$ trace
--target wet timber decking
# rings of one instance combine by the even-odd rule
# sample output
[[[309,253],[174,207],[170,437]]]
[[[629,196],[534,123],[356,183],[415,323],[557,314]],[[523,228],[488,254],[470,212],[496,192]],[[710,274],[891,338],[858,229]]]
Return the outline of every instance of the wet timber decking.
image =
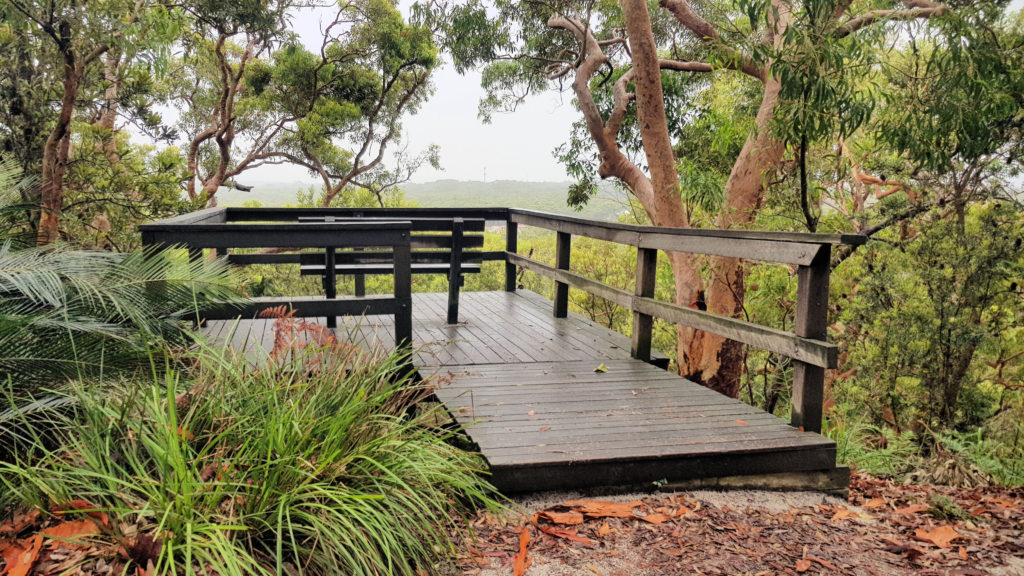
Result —
[[[489,462],[494,485],[504,492],[610,487],[652,488],[655,483],[685,483],[712,478],[759,477],[784,474],[832,477],[824,488],[842,488],[842,471],[836,469],[835,444],[821,435],[797,430],[781,419],[710,390],[650,364],[630,358],[630,340],[575,314],[561,320],[552,316],[551,302],[534,292],[463,292],[459,325],[446,325],[447,294],[414,294],[413,303],[414,363],[424,378],[438,374],[436,395]],[[393,316],[378,316],[361,318],[339,317],[338,334],[369,348],[394,346]],[[271,320],[240,320],[230,342],[255,359],[272,345]],[[226,341],[231,321],[211,321],[204,331],[218,342]],[[594,371],[603,363],[606,372]]]

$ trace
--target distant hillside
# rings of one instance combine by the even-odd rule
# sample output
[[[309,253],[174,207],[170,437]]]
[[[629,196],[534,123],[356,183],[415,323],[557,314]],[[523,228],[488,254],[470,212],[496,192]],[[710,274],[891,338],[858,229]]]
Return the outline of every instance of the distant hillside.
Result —
[[[440,180],[427,183],[408,183],[402,186],[408,201],[424,207],[518,207],[565,214],[575,214],[585,217],[599,219],[614,219],[626,209],[626,195],[610,184],[602,185],[598,196],[592,199],[582,211],[577,212],[565,204],[570,182],[472,181]],[[295,203],[298,191],[309,186],[301,182],[256,184],[252,192],[242,192],[235,190],[221,190],[218,194],[221,205],[236,206],[249,201],[257,201],[266,206],[280,206]]]

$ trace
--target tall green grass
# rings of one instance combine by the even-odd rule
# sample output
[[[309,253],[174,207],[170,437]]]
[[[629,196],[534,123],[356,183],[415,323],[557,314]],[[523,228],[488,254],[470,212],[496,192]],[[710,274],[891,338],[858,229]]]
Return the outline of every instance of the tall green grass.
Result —
[[[124,381],[103,390],[80,386],[73,393],[78,405],[74,414],[55,414],[47,429],[59,431],[58,449],[28,426],[22,434],[34,447],[0,468],[5,506],[49,508],[81,498],[107,511],[118,523],[129,523],[162,543],[153,561],[159,574],[415,574],[449,551],[449,531],[456,529],[458,517],[480,507],[497,507],[491,487],[481,477],[481,460],[448,444],[447,433],[430,427],[437,415],[411,408],[427,391],[401,375],[404,357],[368,358],[353,350],[344,358],[319,359],[317,371],[308,372],[303,361],[255,370],[223,350],[203,348],[191,359],[194,367],[187,375],[169,367],[151,382]]]

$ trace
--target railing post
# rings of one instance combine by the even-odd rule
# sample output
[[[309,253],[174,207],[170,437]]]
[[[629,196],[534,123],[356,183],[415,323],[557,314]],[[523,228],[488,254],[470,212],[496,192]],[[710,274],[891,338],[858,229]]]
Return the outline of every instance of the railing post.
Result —
[[[394,246],[394,296],[399,302],[400,307],[395,316],[395,341],[397,349],[410,349],[412,342],[412,305],[411,296],[412,292],[411,273],[411,247],[409,241],[410,232],[406,232],[402,235],[405,240],[403,244]]]
[[[658,251],[654,249],[638,248],[637,255],[636,280],[635,295],[639,297],[654,298]],[[651,347],[653,323],[653,317],[633,310],[633,321],[631,355],[634,358],[649,362],[651,358]]]
[[[325,298],[331,300],[336,299],[337,295],[336,290],[336,249],[332,247],[325,248],[325,273],[323,277],[324,282]],[[333,329],[337,327],[337,316],[328,315],[326,319],[326,326]]]
[[[518,250],[518,224],[510,220],[506,221],[506,252],[515,254]],[[505,292],[515,292],[517,288],[517,269],[515,265],[506,260],[505,269]]]
[[[797,336],[825,341],[827,336],[830,259],[831,246],[824,244],[819,246],[818,251],[810,265],[798,267],[797,305],[794,331]],[[821,431],[825,368],[794,360],[791,425],[816,434]]]
[[[452,223],[451,238],[451,252],[450,256],[447,324],[458,324],[459,294],[462,278],[461,270],[464,223],[463,218],[454,218]]]
[[[566,232],[557,232],[556,249],[556,268],[563,270],[569,270],[570,266],[571,240],[571,234]],[[559,318],[567,318],[568,306],[569,285],[561,282],[556,282],[555,286],[554,303],[554,317]]]

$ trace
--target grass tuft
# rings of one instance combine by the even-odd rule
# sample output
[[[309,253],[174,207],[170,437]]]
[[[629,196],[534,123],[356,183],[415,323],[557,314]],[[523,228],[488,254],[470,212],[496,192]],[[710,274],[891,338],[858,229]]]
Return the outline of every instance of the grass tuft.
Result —
[[[7,506],[33,506],[45,512],[76,499],[88,501],[114,517],[112,539],[129,545],[143,535],[157,544],[133,547],[150,551],[158,574],[416,574],[450,550],[449,537],[459,518],[480,507],[497,508],[492,489],[481,477],[481,459],[451,446],[447,433],[430,426],[437,415],[410,407],[428,391],[401,376],[404,357],[368,358],[356,351],[307,373],[301,361],[254,370],[225,350],[201,348],[188,375],[169,367],[145,384],[127,380],[103,389],[79,386],[72,391],[77,403],[75,413],[55,412],[45,429],[60,434],[59,442],[42,441],[0,468]]]

